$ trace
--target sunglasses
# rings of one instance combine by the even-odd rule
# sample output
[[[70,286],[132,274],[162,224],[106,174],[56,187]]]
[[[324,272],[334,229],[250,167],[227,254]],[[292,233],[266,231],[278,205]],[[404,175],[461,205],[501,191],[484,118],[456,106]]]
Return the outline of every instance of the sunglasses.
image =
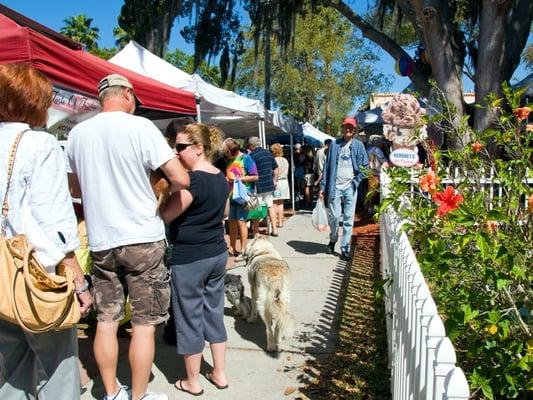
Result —
[[[177,143],[175,147],[175,148],[178,153],[184,150],[188,147],[192,145],[194,145],[194,143]]]

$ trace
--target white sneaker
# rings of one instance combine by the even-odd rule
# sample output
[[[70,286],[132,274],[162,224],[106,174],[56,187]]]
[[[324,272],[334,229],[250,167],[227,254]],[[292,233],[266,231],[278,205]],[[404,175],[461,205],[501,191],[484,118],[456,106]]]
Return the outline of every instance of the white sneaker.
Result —
[[[129,387],[120,384],[117,379],[117,383],[119,387],[119,391],[113,396],[104,396],[104,400],[130,400],[130,396],[129,396],[127,391]]]
[[[157,394],[153,392],[148,392],[139,400],[168,400],[168,396],[165,394]]]

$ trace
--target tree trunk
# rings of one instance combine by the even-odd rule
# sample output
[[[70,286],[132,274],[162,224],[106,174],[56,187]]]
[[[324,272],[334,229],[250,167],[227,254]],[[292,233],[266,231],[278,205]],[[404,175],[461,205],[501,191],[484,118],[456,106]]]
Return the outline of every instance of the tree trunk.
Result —
[[[400,60],[401,56],[411,58],[407,52],[392,39],[383,33],[377,30],[365,21],[358,15],[346,4],[341,0],[326,0],[325,5],[335,9],[349,20],[354,25],[359,29],[364,37],[370,40],[378,45],[396,60]],[[427,96],[431,87],[429,83],[429,76],[415,67],[414,71],[409,77],[415,88],[422,96]]]
[[[178,6],[174,7],[171,7],[164,11],[158,14],[154,14],[151,20],[151,28],[145,32],[146,48],[161,58],[165,55],[170,38],[171,29],[172,29],[174,21],[178,14]],[[177,2],[170,2],[175,5]]]
[[[503,66],[505,58],[505,33],[510,7],[513,0],[484,0],[482,6],[480,20],[480,28],[478,46],[477,66],[475,78],[475,84],[476,104],[483,106],[476,110],[474,121],[474,128],[478,130],[485,130],[491,125],[491,112],[486,101],[488,95],[492,93],[496,95],[501,95],[501,85],[503,78]]]
[[[510,22],[506,24],[505,45],[505,53],[502,77],[504,81],[509,81],[521,60],[521,55],[522,51],[526,45],[530,31],[529,28],[533,20],[533,1],[529,0],[518,0],[513,6],[512,16]]]
[[[431,63],[433,76],[437,85],[443,92],[445,97],[455,107],[455,112],[448,116],[455,127],[460,124],[464,111],[461,71],[459,71],[454,60],[454,54],[452,43],[451,16],[446,2],[435,0],[413,0],[412,3],[416,12],[423,33],[426,46]],[[459,149],[463,148],[465,143],[469,141],[469,138],[463,138],[447,136],[447,146],[455,149]]]
[[[271,102],[271,42],[272,26],[272,22],[268,21],[267,23],[264,40],[264,78],[265,82],[264,97],[264,101],[266,109],[270,110]]]

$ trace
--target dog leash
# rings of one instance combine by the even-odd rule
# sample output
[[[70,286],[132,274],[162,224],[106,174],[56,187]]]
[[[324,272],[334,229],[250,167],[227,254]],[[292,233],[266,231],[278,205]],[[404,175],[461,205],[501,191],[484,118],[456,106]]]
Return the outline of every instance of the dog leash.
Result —
[[[240,264],[235,266],[235,265],[232,267],[225,270],[228,271],[239,268],[246,267],[247,264],[246,261],[243,260],[239,262],[243,264]]]

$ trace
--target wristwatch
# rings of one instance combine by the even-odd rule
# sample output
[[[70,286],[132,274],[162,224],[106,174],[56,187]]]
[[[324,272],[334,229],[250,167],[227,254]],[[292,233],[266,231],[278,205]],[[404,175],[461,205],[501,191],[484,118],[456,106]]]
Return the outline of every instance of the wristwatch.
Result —
[[[89,283],[85,278],[82,287],[78,289],[79,288],[75,288],[75,293],[78,295],[83,293],[89,290]]]

